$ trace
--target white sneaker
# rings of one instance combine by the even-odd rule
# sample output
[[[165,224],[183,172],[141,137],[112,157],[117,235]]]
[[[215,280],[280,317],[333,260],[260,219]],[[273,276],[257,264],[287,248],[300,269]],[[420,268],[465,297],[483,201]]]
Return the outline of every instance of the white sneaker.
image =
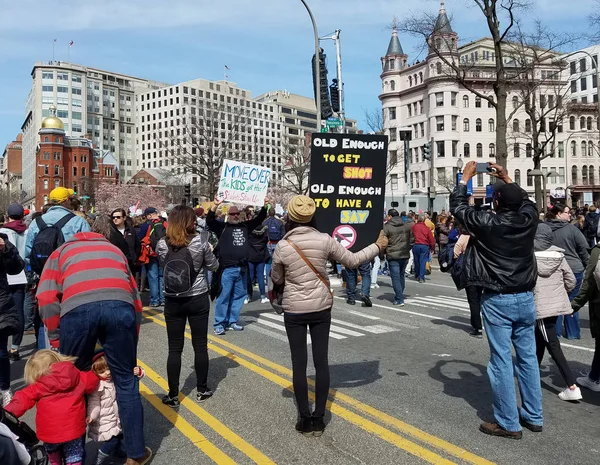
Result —
[[[576,380],[577,384],[590,390],[596,392],[600,392],[600,381],[594,381],[589,378],[589,376],[585,376],[583,377],[578,377]]]
[[[371,289],[377,289],[381,287],[376,283],[371,285]]]
[[[561,400],[568,401],[572,401],[581,400],[582,396],[581,391],[579,387],[577,387],[573,390],[572,390],[568,387],[558,394],[558,396]]]
[[[262,297],[261,302],[263,304],[268,303],[270,302],[268,298],[266,297]]]
[[[4,407],[10,403],[13,397],[12,393],[9,388],[8,390],[4,390],[0,391],[0,392],[2,396],[2,406]]]
[[[249,303],[249,299],[247,297],[244,301],[244,304],[248,304]]]

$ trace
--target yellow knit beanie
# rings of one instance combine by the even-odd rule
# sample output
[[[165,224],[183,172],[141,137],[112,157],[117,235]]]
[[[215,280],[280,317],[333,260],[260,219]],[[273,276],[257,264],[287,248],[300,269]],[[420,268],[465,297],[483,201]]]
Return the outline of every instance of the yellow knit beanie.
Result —
[[[301,195],[297,195],[291,199],[288,205],[288,216],[290,220],[300,224],[309,223],[312,219],[316,210],[316,206],[314,200],[307,196]]]

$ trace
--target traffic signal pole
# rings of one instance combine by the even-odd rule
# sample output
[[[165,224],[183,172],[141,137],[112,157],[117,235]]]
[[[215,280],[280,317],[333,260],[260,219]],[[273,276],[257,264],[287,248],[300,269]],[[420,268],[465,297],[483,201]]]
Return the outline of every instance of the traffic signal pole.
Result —
[[[338,117],[341,121],[342,124],[340,132],[342,133],[346,133],[345,115],[344,108],[344,95],[343,88],[344,86],[342,78],[341,46],[341,42],[340,37],[341,30],[337,29],[333,38],[335,42],[336,50],[337,77],[338,83],[339,107]]]
[[[316,94],[315,98],[317,118],[317,133],[321,128],[321,103],[320,80],[320,71],[319,66],[316,66],[315,74],[317,86],[316,84]],[[320,48],[318,31],[315,19],[308,5],[305,0],[300,0],[305,7],[310,17],[312,24],[314,33],[315,47],[315,56],[317,60],[320,55]]]

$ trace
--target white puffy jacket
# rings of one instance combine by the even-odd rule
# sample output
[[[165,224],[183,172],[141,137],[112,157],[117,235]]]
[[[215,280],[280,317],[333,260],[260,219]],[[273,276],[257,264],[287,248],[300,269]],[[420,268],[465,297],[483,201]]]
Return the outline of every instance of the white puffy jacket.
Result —
[[[576,279],[564,256],[563,249],[553,246],[544,251],[535,252],[537,264],[538,278],[534,291],[537,319],[541,319],[555,316],[571,314],[573,311],[571,307],[568,295],[576,286]]]

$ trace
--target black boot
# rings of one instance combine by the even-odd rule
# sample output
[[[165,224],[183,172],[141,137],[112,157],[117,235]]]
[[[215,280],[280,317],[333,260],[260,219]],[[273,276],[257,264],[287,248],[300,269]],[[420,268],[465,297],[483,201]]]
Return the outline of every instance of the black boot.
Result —
[[[362,298],[363,303],[362,306],[365,307],[372,307],[373,305],[371,301],[369,296],[363,295]]]
[[[312,419],[313,433],[314,436],[319,437],[323,434],[325,427],[325,425],[323,417],[314,417],[313,415]]]
[[[310,417],[300,417],[295,427],[297,431],[301,433],[305,436],[312,436],[313,434],[313,429],[312,418]]]

